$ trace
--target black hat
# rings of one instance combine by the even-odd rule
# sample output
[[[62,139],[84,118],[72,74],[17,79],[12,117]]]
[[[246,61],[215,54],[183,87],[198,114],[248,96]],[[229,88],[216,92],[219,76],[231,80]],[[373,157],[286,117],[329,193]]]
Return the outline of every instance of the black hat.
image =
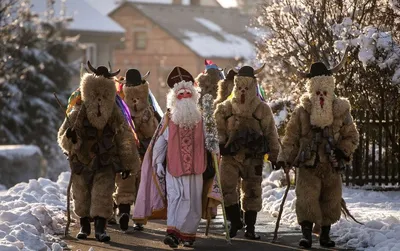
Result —
[[[256,78],[255,75],[259,74],[265,66],[265,62],[261,67],[255,70],[250,66],[244,66],[239,69],[240,70],[233,69],[237,74],[237,76],[241,76],[248,77]]]
[[[237,75],[237,74],[233,69],[229,69],[228,73],[226,75],[226,79],[229,80],[233,80],[235,75]]]
[[[117,76],[120,71],[119,69],[115,72],[111,72],[107,67],[103,66],[99,66],[96,68],[94,68],[91,64],[89,60],[87,63],[87,64],[89,68],[92,73],[98,76],[102,76],[106,78],[112,78],[116,76]]]
[[[126,83],[124,83],[128,86],[137,86],[141,84],[142,82],[142,78],[140,72],[136,69],[128,69],[125,75],[125,79]]]
[[[194,84],[195,81],[194,80],[193,76],[186,70],[181,67],[174,67],[172,71],[169,74],[167,78],[167,83],[170,88],[173,88],[176,83],[178,83],[182,81],[192,82]]]
[[[320,62],[315,62],[317,63],[313,63],[310,68],[310,71],[311,72],[307,73],[307,78],[310,78],[318,76],[328,76],[332,75],[331,69],[330,71],[327,67],[326,67],[324,63]]]
[[[149,71],[142,77],[140,72],[136,69],[130,69],[126,72],[125,77],[125,85],[130,86],[137,86],[146,82],[146,80],[150,73],[150,71]]]
[[[254,69],[250,66],[244,66],[240,68],[237,75],[240,76],[249,77],[251,77],[255,78],[254,73]]]

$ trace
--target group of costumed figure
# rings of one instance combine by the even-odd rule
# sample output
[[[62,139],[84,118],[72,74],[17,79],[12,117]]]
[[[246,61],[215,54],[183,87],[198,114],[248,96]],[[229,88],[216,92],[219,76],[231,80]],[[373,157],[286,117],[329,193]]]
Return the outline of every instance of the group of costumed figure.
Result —
[[[290,118],[281,143],[278,135],[273,114],[257,81],[257,76],[265,65],[257,69],[249,66],[231,69],[226,72],[207,59],[204,71],[195,78],[186,70],[181,67],[175,67],[168,76],[167,111],[163,113],[150,90],[147,80],[149,72],[144,76],[136,69],[127,70],[124,77],[104,66],[94,67],[88,62],[89,71],[82,75],[79,88],[71,95],[65,119],[58,132],[58,143],[68,157],[71,169],[72,198],[75,214],[79,217],[80,227],[77,239],[86,239],[91,233],[91,223],[94,222],[95,238],[102,243],[111,239],[106,232],[107,224],[117,221],[121,230],[128,230],[130,218],[134,223],[134,230],[142,231],[149,219],[166,219],[167,227],[164,243],[175,249],[181,243],[185,246],[191,246],[195,243],[197,229],[202,218],[208,222],[217,215],[217,206],[222,205],[224,218],[230,221],[226,239],[235,237],[238,231],[245,228],[245,238],[253,240],[261,239],[255,231],[257,214],[262,208],[262,177],[265,154],[275,170],[283,168],[287,172],[292,167],[297,167],[296,199],[296,213],[302,232],[300,246],[310,248],[312,244],[312,229],[314,225],[321,226],[320,246],[332,247],[336,244],[329,238],[330,226],[339,220],[344,202],[342,198],[341,171],[351,160],[358,143],[358,131],[350,113],[350,105],[347,99],[334,95],[335,81],[332,75],[340,68],[341,64],[330,70],[321,62],[312,64],[309,73],[297,72],[300,76],[307,78],[307,89]]]

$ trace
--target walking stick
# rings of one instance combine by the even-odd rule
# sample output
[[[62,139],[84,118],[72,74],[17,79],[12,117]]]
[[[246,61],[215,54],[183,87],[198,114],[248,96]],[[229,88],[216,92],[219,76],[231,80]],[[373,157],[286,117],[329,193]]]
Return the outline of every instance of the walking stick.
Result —
[[[274,236],[272,242],[276,242],[277,240],[277,235],[279,227],[280,221],[283,211],[285,201],[288,193],[290,189],[290,175],[289,177],[290,168],[284,168],[285,176],[286,176],[287,186],[285,190],[284,196],[283,196],[281,204],[280,203],[280,208],[274,232]],[[293,163],[296,163],[299,157],[302,150],[302,144],[301,144],[297,155]],[[278,141],[280,145],[281,149],[283,149],[283,146],[279,137],[278,136]],[[287,163],[285,160],[285,167],[287,167]]]
[[[218,155],[219,151],[218,136],[218,132],[216,128],[216,124],[215,120],[213,116],[213,97],[209,94],[205,94],[202,99],[203,107],[203,122],[205,129],[205,142],[206,148],[211,154],[216,175],[216,180],[219,187],[221,190],[221,181],[220,177]],[[221,203],[226,233],[226,239],[229,244],[231,244],[227,222],[225,209],[223,197],[222,198]],[[208,231],[211,220],[207,219],[206,232],[208,235]]]
[[[67,190],[67,220],[66,227],[64,233],[65,238],[68,235],[70,223],[71,222],[70,205],[71,192],[72,180],[72,171],[71,174],[68,185]],[[73,129],[75,128],[75,123],[73,126],[70,121],[68,115],[64,110],[62,105],[56,94],[57,93],[53,93],[61,110],[62,110],[65,115],[67,122],[70,128]],[[70,158],[69,154],[67,153],[63,153],[69,158]],[[78,137],[80,136],[77,133]],[[80,113],[81,109],[79,112]]]
[[[289,171],[291,170],[286,171],[286,170],[284,171],[286,176],[287,186],[281,203],[279,212],[274,232],[274,236],[272,242],[276,242],[277,238],[277,234],[279,227],[280,221],[282,214],[284,206],[285,201],[288,193],[290,189],[290,180]]]

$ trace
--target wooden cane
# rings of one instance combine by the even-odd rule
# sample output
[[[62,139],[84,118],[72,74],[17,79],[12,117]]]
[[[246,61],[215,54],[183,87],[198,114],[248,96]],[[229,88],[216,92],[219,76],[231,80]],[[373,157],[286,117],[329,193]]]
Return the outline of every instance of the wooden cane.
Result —
[[[70,177],[69,182],[67,189],[67,220],[66,227],[64,233],[65,238],[68,235],[70,223],[71,222],[70,209],[70,194],[72,183],[72,172]]]
[[[290,177],[289,175],[290,169],[288,169],[285,172],[286,177],[287,185],[282,201],[280,205],[280,208],[274,232],[274,236],[272,242],[276,242],[277,240],[277,235],[279,227],[280,220],[282,215],[283,211],[284,204],[288,193],[290,189]],[[293,162],[293,163],[297,163],[298,160],[302,150],[303,145],[301,143],[299,149],[297,156]],[[278,138],[278,141],[281,147],[282,150],[283,148],[283,146],[281,142],[280,138]],[[285,160],[285,167],[287,167],[287,163]]]
[[[283,210],[285,201],[288,193],[290,189],[290,177],[289,175],[290,169],[287,171],[285,171],[286,177],[287,185],[282,201],[280,205],[280,208],[278,216],[276,223],[274,234],[274,236],[272,242],[276,242],[277,240],[277,235],[279,227],[279,225]]]

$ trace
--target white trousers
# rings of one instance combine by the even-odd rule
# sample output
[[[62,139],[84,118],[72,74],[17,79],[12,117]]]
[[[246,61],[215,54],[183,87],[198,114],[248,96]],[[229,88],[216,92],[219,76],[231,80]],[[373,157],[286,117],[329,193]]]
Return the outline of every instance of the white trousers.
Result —
[[[166,171],[166,182],[168,206],[167,211],[167,233],[171,233],[183,240],[194,241],[198,226],[201,219],[202,201],[202,195],[203,179],[202,174],[196,175],[190,175],[178,177],[174,177]]]

